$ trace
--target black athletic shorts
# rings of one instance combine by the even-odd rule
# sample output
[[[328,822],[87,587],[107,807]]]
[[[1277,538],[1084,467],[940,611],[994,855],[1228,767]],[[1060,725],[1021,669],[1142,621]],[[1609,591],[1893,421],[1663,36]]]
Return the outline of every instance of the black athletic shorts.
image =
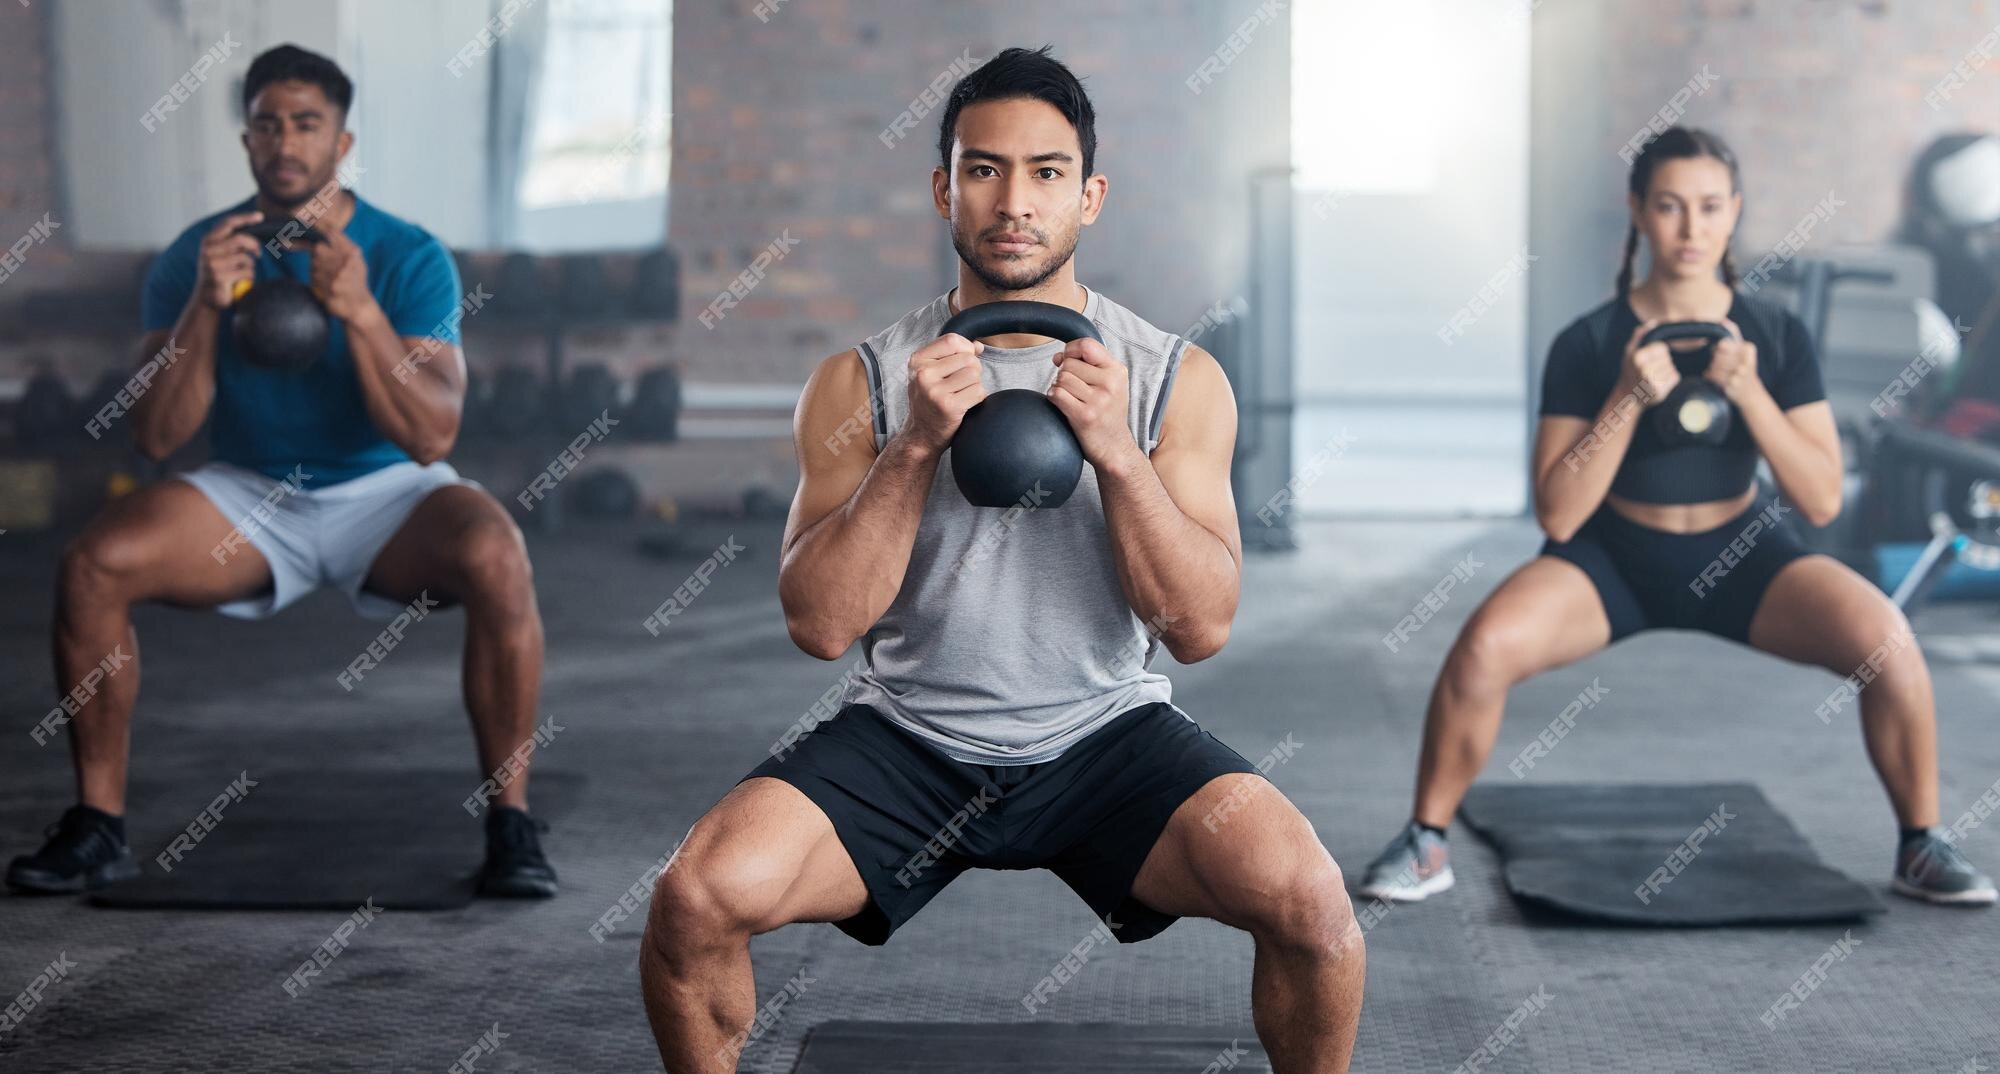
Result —
[[[1643,526],[1604,506],[1567,542],[1546,541],[1541,553],[1573,562],[1589,576],[1601,599],[1615,641],[1644,630],[1668,628],[1701,631],[1747,644],[1750,624],[1769,585],[1784,566],[1812,552],[1800,542],[1789,520],[1791,509],[1761,494],[1738,517],[1707,531],[1680,535]]]
[[[1049,869],[1076,892],[1121,943],[1153,937],[1177,919],[1136,902],[1129,894],[1140,868],[1175,810],[1211,779],[1227,773],[1259,770],[1165,702],[1125,711],[1048,763],[1022,765],[966,764],[952,759],[866,705],[849,705],[801,739],[793,753],[759,763],[744,779],[769,775],[802,791],[828,816],[870,893],[870,903],[860,914],[835,924],[864,944],[879,945],[967,868]]]

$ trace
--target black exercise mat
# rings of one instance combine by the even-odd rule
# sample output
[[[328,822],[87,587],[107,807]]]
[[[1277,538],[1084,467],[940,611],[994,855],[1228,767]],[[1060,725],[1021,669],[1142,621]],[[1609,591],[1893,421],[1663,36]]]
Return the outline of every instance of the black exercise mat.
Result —
[[[133,845],[145,875],[91,895],[94,905],[122,908],[354,910],[368,900],[381,909],[438,910],[462,907],[471,900],[484,846],[484,811],[475,819],[461,805],[481,784],[469,767],[449,770],[280,770],[250,774],[257,784],[221,809],[219,821],[165,873],[155,859],[181,830]],[[530,782],[530,805],[537,817],[557,818],[577,799],[585,780],[580,774],[535,769]],[[161,817],[192,818],[207,802],[190,807],[142,807],[133,814],[148,818],[148,829],[157,832]],[[560,863],[560,829],[545,841]]]
[[[1271,1065],[1253,1030],[1247,1027],[1186,1027],[1100,1023],[1074,1024],[1032,1022],[1012,1024],[831,1021],[810,1028],[793,1074],[1096,1074],[1108,1071],[1173,1071],[1193,1074],[1212,1067],[1237,1072],[1270,1072]]]
[[[1789,820],[1750,783],[1705,784],[1556,784],[1475,786],[1465,799],[1460,815],[1503,857],[1506,887],[1518,898],[1569,916],[1597,921],[1659,926],[1697,926],[1849,921],[1885,910],[1874,891],[1825,865]],[[1706,832],[1697,849],[1682,863],[1668,859],[1700,828]],[[1711,820],[1724,807],[1728,816]],[[1645,901],[1634,893],[1645,886]]]

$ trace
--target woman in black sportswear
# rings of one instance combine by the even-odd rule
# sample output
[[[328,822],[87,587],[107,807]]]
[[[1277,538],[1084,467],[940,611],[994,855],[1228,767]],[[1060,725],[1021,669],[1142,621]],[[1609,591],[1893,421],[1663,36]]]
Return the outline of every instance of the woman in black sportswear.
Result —
[[[1901,894],[1937,902],[1992,904],[1996,891],[1938,828],[1936,727],[1929,672],[1903,615],[1880,590],[1835,559],[1807,551],[1789,529],[1792,513],[1821,526],[1839,514],[1842,476],[1839,442],[1809,333],[1792,313],[1739,290],[1729,247],[1743,204],[1736,159],[1720,138],[1677,126],[1650,143],[1634,160],[1628,190],[1631,221],[1615,298],[1570,325],[1554,342],[1546,367],[1534,461],[1536,516],[1548,539],[1538,557],[1516,571],[1472,614],[1446,659],[1430,700],[1411,821],[1367,871],[1359,890],[1370,897],[1412,902],[1452,886],[1445,827],[1494,746],[1508,688],[1534,674],[1571,663],[1633,633],[1658,628],[1696,629],[1851,678],[1817,710],[1824,721],[1859,714],[1868,750],[1901,827],[1893,884]],[[1647,406],[1697,375],[1725,394],[1734,417],[1721,443],[1669,443]],[[1683,321],[1720,323],[1729,338],[1688,350],[1641,339],[1657,325]],[[1754,476],[1761,455],[1778,485],[1775,499],[1761,496]],[[1633,263],[1643,236],[1651,261],[1644,281],[1633,285]]]

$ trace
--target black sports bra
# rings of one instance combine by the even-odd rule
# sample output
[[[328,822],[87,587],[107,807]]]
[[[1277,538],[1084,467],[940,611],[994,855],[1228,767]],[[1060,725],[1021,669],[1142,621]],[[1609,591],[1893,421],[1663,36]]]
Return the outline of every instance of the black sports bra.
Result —
[[[1739,415],[1721,442],[1672,445],[1655,429],[1649,410],[1636,416],[1632,439],[1610,491],[1633,501],[1656,504],[1690,504],[1734,499],[1753,484],[1759,455],[1757,444]],[[1595,416],[1602,409],[1617,380],[1625,343],[1641,322],[1627,301],[1619,297],[1593,311],[1556,342],[1546,372],[1543,413]],[[1758,374],[1779,404],[1787,408],[1824,397],[1816,361],[1804,330],[1786,310],[1738,293],[1727,316],[1758,350]],[[1673,353],[1675,363],[1684,378],[1701,376],[1713,352],[1707,345]]]

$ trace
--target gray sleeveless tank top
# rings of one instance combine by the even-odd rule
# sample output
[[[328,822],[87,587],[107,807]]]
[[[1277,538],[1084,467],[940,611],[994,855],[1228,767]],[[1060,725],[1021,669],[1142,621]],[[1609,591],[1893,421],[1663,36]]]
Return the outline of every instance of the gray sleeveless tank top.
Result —
[[[1010,765],[1046,762],[1126,710],[1172,699],[1169,678],[1150,669],[1161,630],[1133,612],[1119,584],[1094,468],[1086,464],[1076,492],[1060,507],[979,508],[968,504],[954,483],[947,449],[928,494],[902,588],[888,610],[863,636],[864,670],[853,677],[845,701],[868,706],[963,763]],[[1158,329],[1091,289],[1082,313],[1097,327],[1107,351],[1129,368],[1129,422],[1136,443],[1150,456],[1186,340]],[[908,418],[908,362],[913,351],[937,338],[951,311],[947,292],[857,347],[867,375],[878,452]],[[1045,393],[1054,382],[1059,343],[982,351],[982,380],[988,392],[1019,387]]]

